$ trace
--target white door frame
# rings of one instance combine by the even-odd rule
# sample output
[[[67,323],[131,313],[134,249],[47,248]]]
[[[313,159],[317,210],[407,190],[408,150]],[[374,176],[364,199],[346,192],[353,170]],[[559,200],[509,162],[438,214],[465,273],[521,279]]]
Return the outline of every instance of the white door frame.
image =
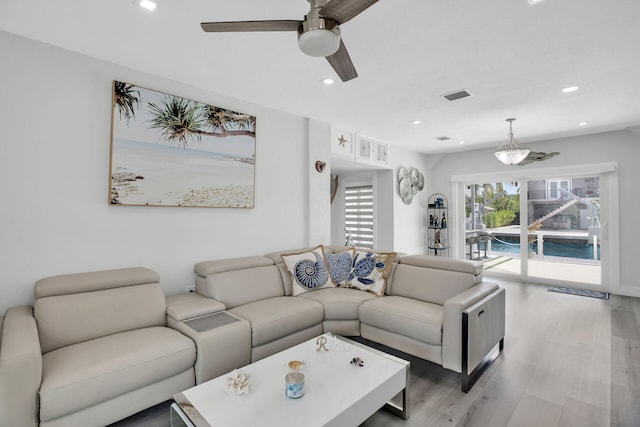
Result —
[[[594,164],[543,168],[525,169],[516,167],[500,172],[455,175],[451,177],[451,189],[452,199],[450,203],[450,220],[455,227],[450,227],[451,239],[451,252],[455,258],[465,258],[465,244],[464,185],[474,183],[509,182],[518,181],[525,185],[528,180],[541,179],[551,177],[558,178],[580,176],[599,176],[601,190],[601,237],[603,244],[601,248],[601,285],[595,285],[597,289],[613,293],[620,293],[620,268],[619,185],[618,162],[607,162]],[[519,278],[523,281],[528,280],[526,247],[521,244],[521,273]],[[527,218],[527,208],[526,197],[521,197],[521,217]],[[527,241],[527,230],[521,227],[521,241]]]

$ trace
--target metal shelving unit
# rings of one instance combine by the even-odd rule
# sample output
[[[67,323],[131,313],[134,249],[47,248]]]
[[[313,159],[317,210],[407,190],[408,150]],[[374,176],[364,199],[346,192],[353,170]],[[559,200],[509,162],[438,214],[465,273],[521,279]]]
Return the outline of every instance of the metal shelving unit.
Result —
[[[438,256],[449,256],[448,215],[448,200],[442,193],[435,193],[430,195],[428,199],[426,221],[427,219],[427,254]]]

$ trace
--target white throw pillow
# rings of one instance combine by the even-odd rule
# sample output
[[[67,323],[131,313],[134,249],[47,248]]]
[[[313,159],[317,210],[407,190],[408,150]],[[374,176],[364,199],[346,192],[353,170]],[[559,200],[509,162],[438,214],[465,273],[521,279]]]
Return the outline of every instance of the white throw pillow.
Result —
[[[327,267],[325,263],[323,247],[321,245],[306,252],[293,254],[283,254],[282,257],[286,267],[292,277],[293,289],[293,295],[296,296],[305,292],[333,286],[333,282],[329,279],[329,275]]]

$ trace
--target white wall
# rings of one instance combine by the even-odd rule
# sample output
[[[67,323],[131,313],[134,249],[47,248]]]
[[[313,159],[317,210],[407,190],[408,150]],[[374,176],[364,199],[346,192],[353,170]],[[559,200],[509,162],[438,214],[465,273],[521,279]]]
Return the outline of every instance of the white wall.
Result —
[[[332,245],[344,245],[344,184],[347,180],[362,177],[373,177],[375,192],[377,237],[376,249],[402,252],[412,254],[425,253],[425,244],[426,230],[424,220],[428,195],[427,187],[417,194],[410,205],[406,205],[400,197],[398,187],[398,172],[401,166],[415,167],[428,177],[427,163],[428,159],[425,155],[396,146],[389,145],[389,169],[373,169],[361,171],[354,171],[348,174],[341,174],[339,178],[340,185],[331,209]]]
[[[390,153],[390,163],[393,167],[393,175],[394,237],[394,247],[396,251],[412,254],[426,254],[426,221],[425,221],[427,201],[429,193],[440,190],[431,186],[428,179],[429,175],[428,156],[395,146]],[[410,205],[405,204],[399,194],[398,173],[401,166],[417,168],[425,177],[425,187],[413,199]]]
[[[305,242],[307,246],[313,246],[330,243],[331,233],[330,180],[331,172],[330,157],[331,125],[314,120],[308,120],[308,157],[307,166],[309,171],[308,176],[308,188],[304,195],[309,199],[308,219],[309,231],[309,240]],[[315,168],[316,161],[322,161],[326,163],[325,172],[318,172]]]
[[[555,168],[607,162],[617,162],[619,166],[619,188],[620,204],[618,213],[613,213],[613,219],[619,218],[620,234],[619,248],[620,258],[620,283],[623,294],[640,295],[640,270],[637,258],[640,235],[640,198],[638,188],[640,181],[640,136],[637,131],[624,130],[618,131],[523,144],[534,151],[551,152],[560,152],[558,156],[528,165],[510,167],[499,164],[493,155],[494,149],[477,150],[445,155],[431,156],[430,183],[436,191],[442,192],[449,197],[451,192],[451,177],[457,175],[493,173],[503,171],[510,171],[514,168]]]
[[[162,286],[168,294],[179,293],[194,282],[193,263],[203,260],[261,254],[274,250],[302,247],[309,239],[309,200],[302,196],[308,191],[308,127],[305,119],[112,64],[19,37],[0,31],[0,201],[0,260],[1,314],[10,306],[32,303],[33,283],[40,278],[60,274],[141,265],[159,271]],[[114,79],[128,82],[257,116],[256,173],[255,209],[226,209],[108,206],[111,102],[111,86]]]

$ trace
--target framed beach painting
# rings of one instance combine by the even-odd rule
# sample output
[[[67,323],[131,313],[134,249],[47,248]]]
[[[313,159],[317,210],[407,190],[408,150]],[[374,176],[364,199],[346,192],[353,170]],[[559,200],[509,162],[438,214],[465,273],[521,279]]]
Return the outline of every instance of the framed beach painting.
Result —
[[[124,82],[114,81],[112,119],[109,204],[113,205],[254,208],[255,174],[255,148],[256,116],[234,111],[155,91]]]

